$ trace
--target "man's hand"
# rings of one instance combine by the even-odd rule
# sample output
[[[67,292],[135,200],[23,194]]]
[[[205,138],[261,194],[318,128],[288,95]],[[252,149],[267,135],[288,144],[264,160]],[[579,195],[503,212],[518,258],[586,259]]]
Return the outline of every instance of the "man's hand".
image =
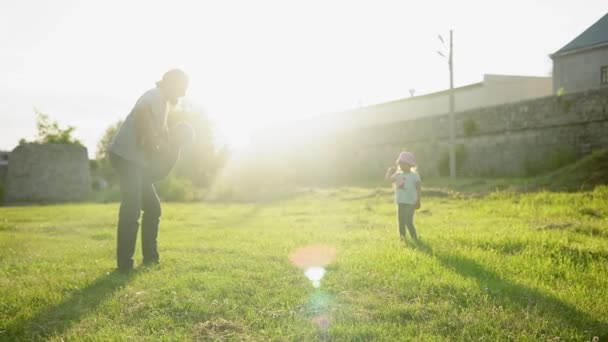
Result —
[[[419,200],[416,202],[415,209],[420,209],[421,207],[421,201]]]

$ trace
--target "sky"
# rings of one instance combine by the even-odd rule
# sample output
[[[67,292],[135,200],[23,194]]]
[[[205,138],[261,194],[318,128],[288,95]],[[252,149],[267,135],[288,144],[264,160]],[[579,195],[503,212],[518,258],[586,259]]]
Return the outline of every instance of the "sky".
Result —
[[[448,1],[328,0],[189,1],[113,0],[96,1],[78,0],[1,0],[0,8],[0,151],[15,148],[20,138],[35,139],[35,119],[33,107],[47,113],[62,126],[76,126],[75,134],[88,148],[90,157],[94,157],[97,143],[108,126],[127,115],[138,97],[158,80],[167,69],[180,66],[191,78],[187,100],[204,108],[215,124],[220,142],[239,147],[248,144],[249,133],[260,128],[322,114],[408,97],[412,88],[417,95],[446,89],[449,83],[447,61],[436,53],[448,49],[437,37],[448,37],[450,28],[454,30],[454,73],[456,86],[480,82],[484,74],[499,74],[549,76],[552,66],[549,55],[566,44],[608,12],[608,2],[604,0],[565,1],[561,0],[513,0],[509,1],[477,0]]]

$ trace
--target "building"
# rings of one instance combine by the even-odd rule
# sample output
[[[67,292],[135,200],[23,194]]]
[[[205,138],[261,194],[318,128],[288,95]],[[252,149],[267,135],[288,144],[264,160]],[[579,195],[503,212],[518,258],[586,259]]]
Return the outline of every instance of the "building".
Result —
[[[555,93],[564,92],[578,92],[605,87],[608,87],[608,14],[606,14],[594,24],[551,56],[553,60],[553,90]]]
[[[325,114],[315,117],[255,132],[253,140],[256,145],[265,146],[290,146],[286,142],[300,143],[314,141],[319,141],[337,132],[360,128],[441,115],[449,113],[449,89],[424,95],[411,97],[364,107],[338,112]],[[455,112],[459,112],[510,103],[514,103],[552,95],[552,77],[498,75],[486,74],[481,82],[454,88],[455,106]]]
[[[473,109],[523,101],[552,95],[552,77],[497,75],[485,74],[482,82],[454,88],[455,106],[455,113]],[[342,128],[366,126],[408,120],[425,117],[444,114],[449,111],[449,90],[442,91],[354,109],[338,113],[323,115],[321,120],[337,121]]]

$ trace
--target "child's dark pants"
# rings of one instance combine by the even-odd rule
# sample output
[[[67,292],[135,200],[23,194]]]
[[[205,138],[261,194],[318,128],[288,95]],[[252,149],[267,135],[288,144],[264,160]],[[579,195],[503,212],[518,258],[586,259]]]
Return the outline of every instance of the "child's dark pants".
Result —
[[[409,232],[412,239],[416,240],[417,238],[416,230],[413,222],[413,218],[415,210],[415,205],[406,204],[398,203],[398,221],[400,237],[405,239],[405,227],[407,226]]]

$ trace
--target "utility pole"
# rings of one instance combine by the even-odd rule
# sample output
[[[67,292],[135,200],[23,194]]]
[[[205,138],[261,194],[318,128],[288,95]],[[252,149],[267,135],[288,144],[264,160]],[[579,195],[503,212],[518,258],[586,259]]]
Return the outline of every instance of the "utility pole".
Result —
[[[456,178],[455,132],[455,119],[454,117],[455,105],[453,79],[453,30],[450,30],[448,59],[449,73],[449,82],[450,86],[449,91],[449,112],[448,116],[449,144],[449,173],[452,180]],[[436,51],[441,57],[446,58],[446,55],[441,51]],[[445,42],[442,36],[440,34],[438,37],[445,47]]]
[[[450,144],[449,153],[450,175],[451,180],[456,178],[456,167],[455,144],[455,120],[454,116],[455,104],[454,97],[453,74],[453,30],[450,30],[449,55],[449,75],[450,79],[449,102],[449,136]]]

